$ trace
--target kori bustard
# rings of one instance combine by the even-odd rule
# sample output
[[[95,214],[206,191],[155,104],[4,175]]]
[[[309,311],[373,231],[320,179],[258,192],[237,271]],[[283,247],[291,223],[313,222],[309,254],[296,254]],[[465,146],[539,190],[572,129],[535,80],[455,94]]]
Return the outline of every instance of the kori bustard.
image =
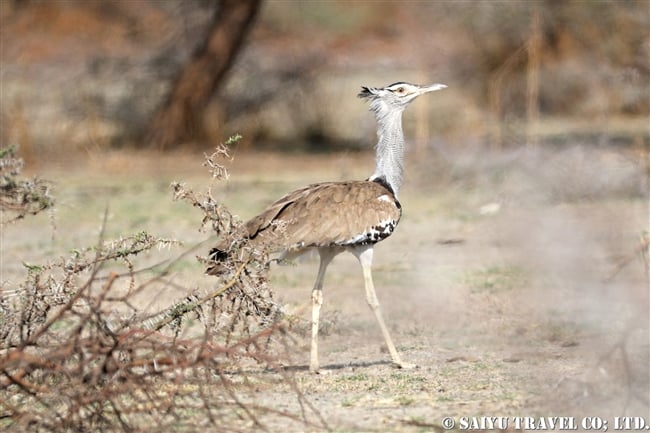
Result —
[[[347,250],[357,257],[362,268],[367,302],[374,313],[378,322],[394,365],[401,368],[412,367],[403,362],[391,338],[381,313],[372,278],[371,269],[374,245],[392,234],[401,217],[401,206],[397,198],[403,179],[404,138],[402,128],[402,113],[407,106],[420,95],[445,88],[444,84],[420,85],[398,82],[382,88],[363,87],[358,96],[367,100],[378,121],[375,172],[366,180],[316,183],[287,194],[244,225],[244,234],[254,246],[259,245],[281,253],[279,259],[293,259],[311,249],[316,249],[320,257],[319,271],[312,292],[312,323],[310,368],[312,372],[319,372],[318,345],[319,317],[323,299],[323,281],[328,266],[335,256]],[[210,251],[210,258],[216,262],[227,258],[226,246],[220,245]],[[216,273],[217,263],[207,273]]]

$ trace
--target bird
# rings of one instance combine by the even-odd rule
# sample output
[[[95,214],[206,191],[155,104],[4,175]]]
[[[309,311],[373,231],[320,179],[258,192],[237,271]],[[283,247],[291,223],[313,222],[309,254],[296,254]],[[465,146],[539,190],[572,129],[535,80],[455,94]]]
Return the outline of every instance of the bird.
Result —
[[[369,110],[374,113],[377,121],[376,167],[371,176],[364,180],[356,180],[315,183],[286,194],[243,225],[243,235],[253,247],[262,245],[270,251],[279,253],[278,260],[292,260],[311,250],[317,250],[320,259],[317,277],[311,293],[312,312],[311,323],[311,345],[309,371],[319,374],[318,338],[320,313],[323,302],[323,285],[326,272],[334,257],[343,252],[350,252],[358,259],[363,273],[366,300],[377,321],[394,365],[399,368],[413,368],[413,364],[405,363],[396,349],[384,320],[373,283],[372,266],[374,245],[392,235],[400,220],[403,210],[398,198],[403,179],[405,142],[402,127],[402,115],[406,107],[421,95],[446,88],[445,84],[418,85],[400,81],[384,87],[363,86],[357,96],[369,102]],[[218,273],[218,263],[227,258],[227,246],[218,245],[210,251],[209,257],[213,263],[206,272],[210,274]]]

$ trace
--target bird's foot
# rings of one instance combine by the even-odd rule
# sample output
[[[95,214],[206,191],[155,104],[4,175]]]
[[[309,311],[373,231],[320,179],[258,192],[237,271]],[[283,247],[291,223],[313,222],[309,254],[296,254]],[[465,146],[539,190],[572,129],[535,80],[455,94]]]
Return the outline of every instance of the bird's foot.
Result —
[[[316,375],[321,375],[321,376],[330,374],[332,372],[328,370],[323,370],[318,367],[314,368],[310,367],[309,372]]]
[[[419,368],[417,364],[412,363],[408,363],[400,361],[396,362],[394,361],[392,364],[395,368],[407,370],[415,369]]]

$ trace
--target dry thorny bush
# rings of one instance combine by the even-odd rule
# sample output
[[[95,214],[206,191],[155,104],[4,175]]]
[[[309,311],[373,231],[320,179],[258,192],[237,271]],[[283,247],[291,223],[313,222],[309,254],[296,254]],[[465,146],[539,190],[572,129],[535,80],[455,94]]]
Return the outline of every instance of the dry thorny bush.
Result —
[[[29,180],[23,180],[18,178],[24,164],[23,159],[15,157],[15,147],[12,146],[0,149],[0,212],[11,215],[8,220],[0,219],[0,225],[4,225],[10,222],[23,218],[27,215],[33,215],[51,207],[53,204],[53,200],[50,194],[50,184],[46,181],[36,178]]]
[[[145,232],[111,241],[100,239],[96,246],[76,251],[72,255],[41,266],[28,265],[26,280],[16,288],[3,288],[0,299],[0,390],[0,427],[5,431],[179,431],[218,426],[219,431],[240,431],[265,428],[265,419],[281,419],[302,423],[323,422],[321,417],[301,394],[289,373],[281,367],[282,354],[293,341],[267,285],[267,255],[249,250],[244,241],[235,237],[240,224],[223,205],[216,202],[210,192],[199,194],[174,183],[174,195],[200,209],[203,215],[203,225],[210,225],[220,237],[232,238],[232,257],[221,278],[214,278],[215,286],[207,290],[185,288],[189,295],[155,314],[145,314],[134,305],[133,299],[145,290],[154,293],[167,285],[175,284],[169,276],[172,262],[138,270],[137,257],[139,253],[173,245],[175,241],[157,238]],[[296,413],[282,412],[255,398],[256,390],[279,382],[294,388],[300,412]],[[227,173],[217,160],[218,155],[228,156],[223,146],[206,161],[215,178],[222,179]],[[179,259],[195,252],[190,249],[181,254]]]

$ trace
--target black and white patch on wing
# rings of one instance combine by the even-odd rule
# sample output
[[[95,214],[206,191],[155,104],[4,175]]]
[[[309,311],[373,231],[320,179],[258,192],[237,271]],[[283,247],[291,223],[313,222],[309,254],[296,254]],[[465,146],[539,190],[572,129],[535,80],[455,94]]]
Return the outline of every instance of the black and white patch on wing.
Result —
[[[350,239],[349,238],[339,244],[347,246],[354,245],[373,244],[382,241],[391,235],[395,229],[401,217],[401,204],[392,195],[382,194],[375,199],[382,204],[376,208],[377,216],[379,216],[380,221],[376,223],[369,222],[368,226]],[[397,212],[392,211],[388,213],[386,206],[396,208]],[[383,178],[374,181],[380,184]],[[384,215],[382,220],[380,215]]]
[[[347,246],[352,245],[374,244],[390,236],[393,232],[398,222],[392,219],[383,221],[375,225],[360,233],[352,238],[341,243],[341,245]]]

